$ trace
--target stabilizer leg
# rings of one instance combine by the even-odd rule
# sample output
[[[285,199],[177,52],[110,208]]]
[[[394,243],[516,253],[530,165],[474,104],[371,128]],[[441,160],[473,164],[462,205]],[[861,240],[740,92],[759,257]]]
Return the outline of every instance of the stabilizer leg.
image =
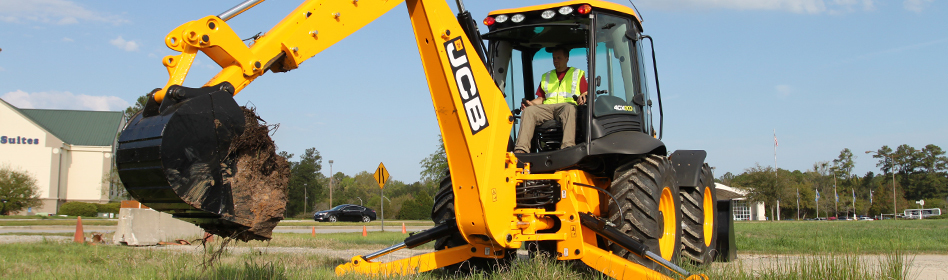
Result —
[[[432,270],[465,261],[472,257],[472,250],[476,247],[472,245],[464,245],[433,252],[385,263],[368,261],[364,256],[355,256],[348,263],[337,266],[335,271],[337,276],[353,273],[376,276],[388,276],[413,274]]]
[[[667,276],[621,257],[593,246],[586,245],[584,257],[580,259],[586,264],[595,269],[615,279],[672,279]]]

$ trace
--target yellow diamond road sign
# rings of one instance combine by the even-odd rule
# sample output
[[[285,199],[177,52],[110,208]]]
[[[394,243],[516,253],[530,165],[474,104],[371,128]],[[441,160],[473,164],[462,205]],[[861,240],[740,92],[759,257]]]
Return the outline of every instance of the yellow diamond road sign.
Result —
[[[386,182],[389,178],[390,177],[384,165],[385,164],[380,163],[374,175],[375,180],[377,181],[380,187],[380,188],[384,188],[384,186]]]

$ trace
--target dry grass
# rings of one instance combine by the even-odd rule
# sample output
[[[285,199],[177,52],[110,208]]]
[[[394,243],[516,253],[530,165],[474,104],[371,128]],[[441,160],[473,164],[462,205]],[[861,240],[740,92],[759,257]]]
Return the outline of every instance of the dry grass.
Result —
[[[206,251],[159,250],[121,246],[101,245],[96,246],[47,241],[38,243],[0,244],[0,279],[281,279],[336,279],[334,268],[347,260],[323,254],[316,250],[304,250],[300,253],[263,253],[259,250],[239,250],[223,252],[212,266],[206,268],[202,265],[209,257]],[[755,267],[736,262],[702,269],[688,268],[693,271],[706,274],[714,279],[911,279],[912,254],[918,252],[918,248],[903,248],[899,246],[924,242],[916,238],[929,238],[925,233],[889,244],[885,248],[850,245],[850,252],[815,251],[808,253],[782,256],[779,261]],[[602,275],[577,262],[562,262],[539,258],[517,261],[510,267],[491,274],[460,276],[438,271],[403,277],[374,278],[348,274],[340,279],[576,279],[605,279]],[[785,254],[786,246],[801,246],[821,248],[837,246],[851,235],[887,236],[888,233],[876,232],[866,229],[851,231],[842,223],[826,225],[839,228],[833,229],[811,227],[807,230],[823,232],[809,237],[797,237],[803,230],[787,230],[784,223],[770,223],[738,224],[738,235],[747,238],[752,231],[756,237],[764,240],[806,238],[806,243],[789,243],[773,247],[760,246],[755,243],[743,244],[743,249],[755,248],[762,253]],[[407,236],[396,232],[373,232],[366,238],[357,233],[317,234],[316,239],[308,234],[276,234],[271,242],[237,242],[232,246],[253,248],[274,247],[322,248],[335,250],[354,249],[376,250],[401,242]],[[940,229],[942,224],[913,223],[906,227],[916,233]],[[857,251],[867,248],[871,251],[880,249],[882,257],[868,258]],[[885,231],[907,226],[877,223],[877,230]],[[864,243],[872,238],[850,238]],[[221,244],[219,240],[208,245],[212,249]],[[875,222],[853,225],[861,227]]]

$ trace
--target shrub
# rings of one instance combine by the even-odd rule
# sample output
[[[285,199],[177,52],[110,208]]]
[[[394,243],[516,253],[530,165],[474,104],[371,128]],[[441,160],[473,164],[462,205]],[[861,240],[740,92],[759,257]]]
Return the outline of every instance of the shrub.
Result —
[[[60,215],[74,216],[78,216],[95,217],[98,211],[96,205],[92,203],[78,202],[67,202],[61,206],[58,213]]]
[[[121,204],[118,202],[112,202],[114,203],[100,204],[95,204],[97,208],[97,212],[102,213],[114,213],[118,215]]]
[[[15,213],[31,207],[41,206],[43,204],[39,199],[39,189],[36,184],[36,180],[32,175],[25,171],[16,170],[7,165],[0,166],[0,196],[7,201],[0,207],[0,215],[7,215],[11,213]]]
[[[414,200],[405,201],[402,205],[397,215],[397,219],[418,220],[424,220],[429,218],[433,207],[434,201],[426,192],[420,192]]]

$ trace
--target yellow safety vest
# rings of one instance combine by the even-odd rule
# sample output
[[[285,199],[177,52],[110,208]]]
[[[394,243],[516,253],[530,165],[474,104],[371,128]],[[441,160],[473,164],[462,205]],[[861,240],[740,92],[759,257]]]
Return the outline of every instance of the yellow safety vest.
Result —
[[[569,103],[576,104],[576,102],[572,97],[581,95],[579,87],[580,78],[584,76],[584,71],[570,66],[562,80],[559,79],[555,69],[548,72],[542,75],[541,88],[546,94],[543,104]]]

